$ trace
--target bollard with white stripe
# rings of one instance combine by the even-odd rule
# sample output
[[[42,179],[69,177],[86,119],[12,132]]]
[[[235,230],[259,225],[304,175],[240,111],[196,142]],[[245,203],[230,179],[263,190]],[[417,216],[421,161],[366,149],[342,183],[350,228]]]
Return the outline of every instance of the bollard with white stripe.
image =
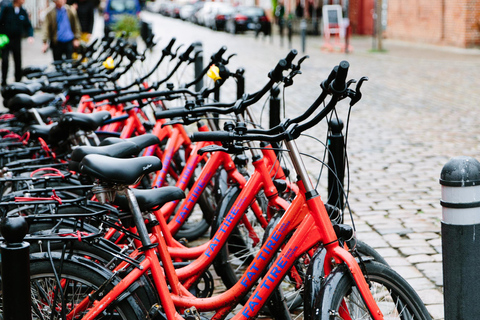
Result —
[[[440,183],[442,187],[442,196],[441,200],[442,210],[442,221],[441,225],[442,241],[443,273],[445,320],[478,319],[480,312],[480,207],[480,162],[473,158],[464,156],[454,158],[445,164],[441,172]]]

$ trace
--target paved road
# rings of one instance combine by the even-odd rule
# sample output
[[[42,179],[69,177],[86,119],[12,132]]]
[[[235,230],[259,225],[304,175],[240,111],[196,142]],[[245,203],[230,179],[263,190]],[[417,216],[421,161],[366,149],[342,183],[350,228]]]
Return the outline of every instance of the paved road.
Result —
[[[307,38],[307,53],[310,57],[302,66],[303,74],[295,78],[295,84],[285,91],[286,116],[299,115],[319,94],[319,85],[334,65],[345,59],[351,63],[349,76],[356,79],[367,75],[369,80],[364,86],[364,98],[352,109],[348,138],[350,205],[353,211],[359,238],[373,246],[386,257],[388,262],[413,285],[426,304],[434,319],[443,319],[442,277],[440,224],[441,218],[439,174],[443,166],[452,156],[465,155],[480,158],[480,127],[476,122],[480,117],[478,81],[476,76],[480,73],[480,51],[407,45],[399,42],[385,41],[386,53],[371,52],[371,38],[356,38],[352,39],[353,53],[329,52],[322,51],[322,40]],[[267,80],[266,76],[275,63],[288,52],[287,46],[281,47],[278,36],[273,39],[255,38],[252,34],[234,35],[212,31],[198,26],[150,13],[143,13],[144,19],[152,22],[155,34],[160,37],[158,48],[163,47],[173,36],[180,43],[202,42],[206,59],[223,45],[228,46],[228,53],[237,53],[229,65],[232,71],[239,67],[245,67],[247,93],[259,89]],[[51,62],[51,54],[40,54],[40,40],[37,34],[37,42],[24,50],[24,64],[38,64]],[[321,147],[311,139],[304,139],[300,144],[303,151],[322,158]],[[324,142],[326,135],[325,124],[309,130],[311,134]],[[318,174],[320,166],[309,160],[308,167],[314,177]],[[347,104],[339,108],[340,119],[347,120]],[[256,109],[257,116],[265,121],[269,117],[262,113],[263,102]],[[233,94],[224,89],[221,97],[226,101],[233,99]],[[294,47],[300,49],[300,39],[296,36],[293,40]],[[320,183],[325,185],[325,173]]]

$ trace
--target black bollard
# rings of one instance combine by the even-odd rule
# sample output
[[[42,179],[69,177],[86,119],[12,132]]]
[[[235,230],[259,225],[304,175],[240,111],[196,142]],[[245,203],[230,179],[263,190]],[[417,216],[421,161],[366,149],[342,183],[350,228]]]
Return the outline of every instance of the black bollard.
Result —
[[[0,225],[0,230],[5,240],[5,243],[0,244],[1,261],[3,308],[3,320],[32,320],[31,307],[30,272],[29,244],[23,240],[28,231],[28,225],[24,217],[16,215],[3,218]]]
[[[196,54],[196,58],[194,64],[194,79],[197,79],[200,75],[203,70],[203,54],[202,43],[200,42],[195,42],[194,44],[193,42],[194,48],[194,53]],[[200,80],[200,81],[195,84],[195,89],[198,93],[203,87],[203,79]],[[196,53],[199,52],[198,54]]]
[[[442,187],[442,196],[441,200],[442,212],[441,232],[442,236],[443,277],[444,293],[444,310],[445,320],[476,319],[480,314],[480,303],[478,303],[480,296],[480,277],[478,277],[478,267],[480,263],[480,239],[479,235],[480,229],[480,162],[473,158],[467,157],[455,157],[445,164],[441,172],[440,183]]]
[[[344,159],[345,151],[344,137],[342,133],[343,123],[340,119],[332,119],[329,123],[330,130],[327,138],[328,152],[328,165],[330,169],[328,172],[328,199],[327,203],[338,208],[343,211],[344,207],[344,189],[345,163]]]

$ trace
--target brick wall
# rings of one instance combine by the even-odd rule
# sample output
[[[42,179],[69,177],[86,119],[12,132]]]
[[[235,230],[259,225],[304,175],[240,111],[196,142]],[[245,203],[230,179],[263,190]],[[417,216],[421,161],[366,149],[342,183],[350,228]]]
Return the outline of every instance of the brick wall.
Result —
[[[387,38],[443,45],[448,45],[462,47],[469,47],[480,44],[480,32],[477,25],[480,24],[480,0],[388,0],[388,18],[387,29],[385,34]]]

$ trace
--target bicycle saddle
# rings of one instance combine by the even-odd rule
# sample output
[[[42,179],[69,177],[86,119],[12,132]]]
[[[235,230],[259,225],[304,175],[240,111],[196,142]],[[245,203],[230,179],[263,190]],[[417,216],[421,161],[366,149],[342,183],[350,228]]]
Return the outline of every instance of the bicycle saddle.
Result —
[[[111,118],[110,112],[106,111],[97,112],[88,114],[74,112],[70,112],[63,115],[59,120],[58,125],[63,128],[68,128],[74,131],[81,130],[87,131],[91,131],[95,130],[107,120]]]
[[[68,166],[70,170],[78,172],[80,163],[86,155],[93,154],[101,155],[116,158],[128,158],[138,154],[142,150],[134,143],[125,141],[114,145],[104,146],[81,146],[73,150]]]
[[[123,139],[115,137],[109,137],[104,139],[100,144],[102,146],[112,145],[116,144],[120,142],[126,142],[126,141],[135,143],[140,149],[141,150],[147,147],[152,145],[159,144],[160,142],[159,138],[153,134],[144,134],[142,135],[133,137],[125,139]]]
[[[53,117],[58,116],[60,112],[59,111],[56,106],[45,106],[47,107],[36,108],[36,110],[38,113],[42,118],[42,119],[46,119],[49,117]]]
[[[141,211],[149,211],[162,206],[168,202],[178,200],[185,198],[185,194],[183,190],[177,187],[171,186],[164,187],[146,190],[144,189],[131,189],[135,196],[139,205]],[[118,206],[121,210],[126,211],[130,211],[129,205],[126,197],[122,195],[117,194],[113,203],[113,204]]]
[[[26,129],[30,134],[30,138],[36,139],[41,138],[45,140],[48,140],[50,131],[53,125],[53,124],[46,125],[42,125],[38,124],[39,125],[31,125]]]
[[[2,88],[1,93],[3,98],[5,99],[9,99],[16,95],[21,93],[29,95],[33,95],[37,92],[42,89],[43,85],[42,83],[38,82],[28,83],[28,84],[20,82],[15,82]]]
[[[132,185],[137,183],[144,175],[162,169],[162,164],[159,158],[151,156],[127,159],[120,159],[99,155],[92,154],[84,157],[80,164],[80,171],[84,174],[89,175],[102,181],[108,183],[124,185]]]
[[[38,107],[46,104],[54,100],[55,96],[54,94],[44,93],[38,93],[31,96],[23,93],[19,93],[7,101],[7,107],[10,111],[14,112],[18,111],[23,108],[28,108],[26,109]]]

